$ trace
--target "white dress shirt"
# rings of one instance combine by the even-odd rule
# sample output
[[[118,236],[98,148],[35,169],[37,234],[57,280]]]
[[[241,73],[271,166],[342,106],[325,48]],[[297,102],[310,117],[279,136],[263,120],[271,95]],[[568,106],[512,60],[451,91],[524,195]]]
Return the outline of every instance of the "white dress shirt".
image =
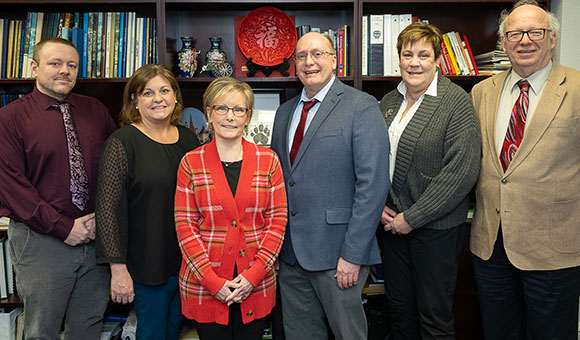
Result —
[[[512,110],[521,92],[517,84],[521,79],[525,79],[530,83],[529,98],[529,104],[526,118],[526,122],[524,132],[525,139],[525,133],[531,121],[547,80],[550,74],[552,66],[552,60],[543,68],[537,71],[527,78],[523,78],[512,69],[510,73],[507,77],[503,88],[496,119],[495,139],[498,156],[501,154],[511,115]]]

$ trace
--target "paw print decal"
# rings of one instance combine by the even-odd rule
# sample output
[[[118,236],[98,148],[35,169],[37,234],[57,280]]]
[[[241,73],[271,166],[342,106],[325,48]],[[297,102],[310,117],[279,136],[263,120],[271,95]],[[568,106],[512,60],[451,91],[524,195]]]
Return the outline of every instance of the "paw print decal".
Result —
[[[260,125],[254,127],[250,132],[250,136],[251,136],[254,143],[260,145],[268,145],[271,132],[268,127],[269,126],[265,126],[262,124],[258,124]]]

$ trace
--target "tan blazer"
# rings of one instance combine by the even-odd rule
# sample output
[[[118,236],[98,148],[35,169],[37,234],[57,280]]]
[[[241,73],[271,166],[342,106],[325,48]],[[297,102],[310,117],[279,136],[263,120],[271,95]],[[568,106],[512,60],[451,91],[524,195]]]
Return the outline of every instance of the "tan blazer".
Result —
[[[553,67],[533,117],[528,126],[523,141],[504,175],[495,143],[495,124],[502,88],[509,71],[504,72],[475,85],[471,94],[481,127],[482,141],[482,159],[481,170],[476,190],[476,207],[471,234],[471,251],[485,261],[491,257],[501,219],[505,250],[512,264],[521,270],[550,270],[571,267],[580,265],[580,72],[563,66],[553,61]]]

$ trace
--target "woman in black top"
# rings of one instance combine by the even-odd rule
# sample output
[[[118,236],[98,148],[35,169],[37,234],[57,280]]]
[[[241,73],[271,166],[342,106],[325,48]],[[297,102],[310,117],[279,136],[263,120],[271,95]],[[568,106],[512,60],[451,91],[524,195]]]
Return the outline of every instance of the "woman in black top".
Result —
[[[165,66],[149,64],[139,68],[125,86],[123,107],[120,116],[122,127],[110,136],[103,149],[99,171],[96,212],[97,230],[97,263],[110,263],[111,271],[111,298],[116,303],[128,303],[134,301],[138,323],[137,339],[177,339],[182,316],[178,284],[181,256],[175,232],[174,213],[174,198],[177,168],[184,154],[200,145],[194,133],[187,128],[177,125],[183,108],[179,86],[173,75]]]

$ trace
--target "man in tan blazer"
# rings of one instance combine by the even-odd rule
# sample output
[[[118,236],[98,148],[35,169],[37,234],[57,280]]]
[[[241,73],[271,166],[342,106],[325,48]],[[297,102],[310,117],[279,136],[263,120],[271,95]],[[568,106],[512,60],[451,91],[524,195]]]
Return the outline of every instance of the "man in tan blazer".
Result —
[[[478,84],[473,88],[472,97],[481,125],[482,139],[482,165],[476,192],[476,208],[471,235],[471,250],[474,255],[474,267],[486,339],[576,339],[578,326],[578,309],[580,282],[580,72],[563,66],[551,59],[559,25],[554,16],[528,0],[516,3],[511,11],[502,13],[499,31],[500,41],[512,64],[511,69]]]

